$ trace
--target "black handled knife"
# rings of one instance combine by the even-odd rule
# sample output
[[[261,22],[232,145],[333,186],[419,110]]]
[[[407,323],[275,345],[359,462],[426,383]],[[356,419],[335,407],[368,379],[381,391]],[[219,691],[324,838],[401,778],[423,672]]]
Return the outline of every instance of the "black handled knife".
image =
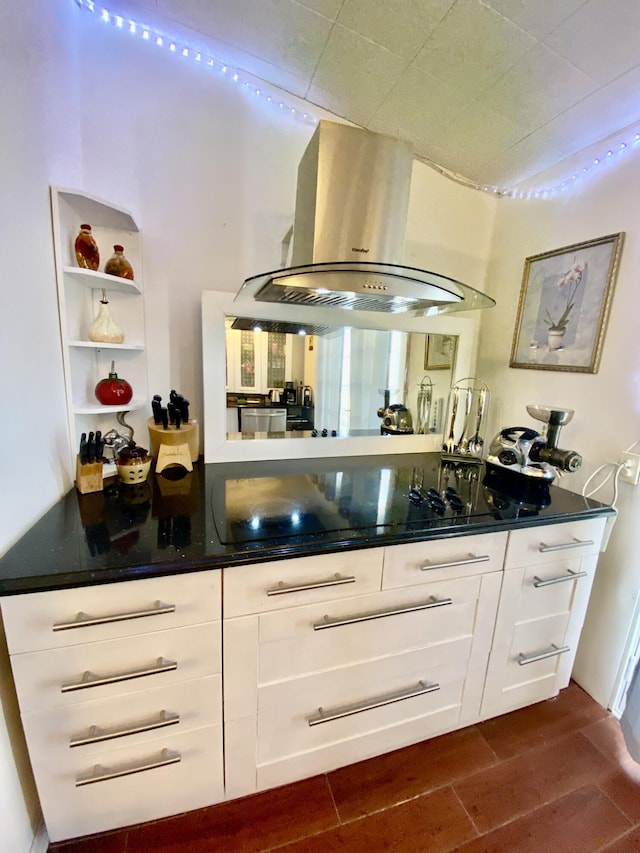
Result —
[[[95,443],[94,432],[90,430],[87,441],[88,454],[88,463],[91,464],[95,462],[95,449],[96,451]]]
[[[79,456],[80,464],[88,464],[88,456],[87,435],[83,432],[81,435],[79,447]]]
[[[102,438],[102,434],[100,430],[97,430],[95,434],[95,460],[100,463],[103,459],[104,451],[104,439]]]

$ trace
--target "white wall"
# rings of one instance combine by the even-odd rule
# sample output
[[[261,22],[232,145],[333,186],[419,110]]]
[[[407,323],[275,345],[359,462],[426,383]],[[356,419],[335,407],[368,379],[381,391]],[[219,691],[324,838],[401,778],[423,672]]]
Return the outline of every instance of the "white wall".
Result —
[[[637,319],[639,304],[637,274],[640,264],[640,228],[637,198],[640,185],[640,150],[631,150],[577,183],[568,194],[546,200],[503,200],[499,202],[487,286],[498,307],[484,313],[481,330],[479,372],[494,391],[490,435],[508,425],[537,425],[526,413],[527,402],[575,409],[574,420],[562,431],[560,446],[578,450],[585,458],[581,472],[563,477],[561,485],[578,493],[589,475],[602,464],[620,459],[620,453],[640,437],[640,338]],[[595,375],[508,368],[508,364],[525,257],[620,231],[627,232],[599,372]],[[621,482],[619,504],[620,513],[606,553],[602,554],[574,672],[576,678],[602,705],[609,705],[640,586],[640,530],[637,523],[640,489]],[[593,497],[609,503],[613,492],[607,488]]]
[[[77,9],[65,0],[52,0],[47,5],[35,0],[0,5],[0,96],[2,155],[0,162],[0,238],[2,314],[2,332],[0,336],[0,390],[6,412],[0,428],[3,450],[3,485],[0,512],[0,554],[5,550],[72,485],[64,472],[64,460],[68,455],[67,434],[52,247],[49,186],[63,176],[75,184],[80,178],[77,70],[75,53]],[[6,653],[0,654],[0,849],[20,853],[29,851],[40,814],[20,726]]]

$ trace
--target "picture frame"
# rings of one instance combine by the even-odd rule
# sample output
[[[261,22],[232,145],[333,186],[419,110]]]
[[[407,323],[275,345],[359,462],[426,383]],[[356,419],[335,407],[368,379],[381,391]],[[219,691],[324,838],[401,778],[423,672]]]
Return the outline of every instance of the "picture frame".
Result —
[[[454,361],[456,340],[455,336],[439,334],[425,334],[425,343],[424,370],[451,370]]]
[[[571,372],[598,373],[606,328],[611,306],[624,237],[624,231],[584,242],[575,244],[525,258],[524,268],[509,367]]]

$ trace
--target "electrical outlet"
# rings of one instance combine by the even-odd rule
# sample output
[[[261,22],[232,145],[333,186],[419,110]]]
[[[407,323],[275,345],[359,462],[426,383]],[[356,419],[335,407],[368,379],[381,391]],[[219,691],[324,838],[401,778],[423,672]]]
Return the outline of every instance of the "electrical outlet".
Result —
[[[621,462],[624,466],[620,474],[620,480],[636,485],[640,482],[640,454],[626,452],[622,454]]]

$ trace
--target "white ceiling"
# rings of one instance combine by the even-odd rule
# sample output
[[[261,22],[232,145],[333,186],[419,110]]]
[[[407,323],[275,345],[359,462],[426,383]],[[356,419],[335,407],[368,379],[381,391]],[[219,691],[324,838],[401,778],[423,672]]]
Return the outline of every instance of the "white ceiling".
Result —
[[[192,38],[240,69],[361,126],[411,141],[416,155],[478,183],[507,188],[640,121],[640,0],[124,0],[115,2],[173,37]]]

